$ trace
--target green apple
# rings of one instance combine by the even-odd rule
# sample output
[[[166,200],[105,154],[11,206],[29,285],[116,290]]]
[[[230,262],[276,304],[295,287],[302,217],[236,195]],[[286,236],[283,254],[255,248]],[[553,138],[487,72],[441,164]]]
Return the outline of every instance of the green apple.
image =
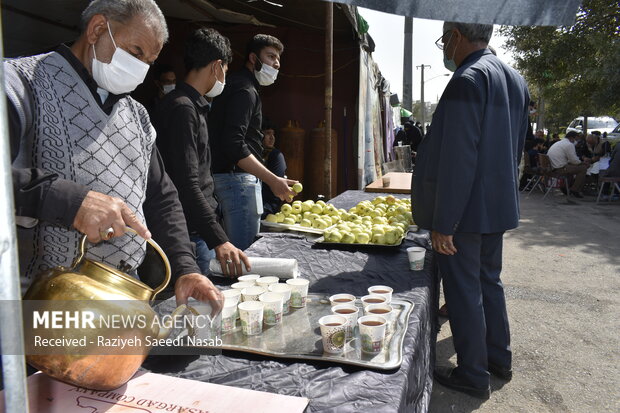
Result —
[[[382,203],[384,203],[386,200],[386,198],[382,196],[378,196],[380,197],[377,197],[372,200],[372,204],[375,205]]]
[[[302,219],[302,218],[301,214],[293,214],[289,215],[293,218],[294,218],[296,223],[300,223]]]
[[[296,223],[294,218],[293,218],[289,216],[287,217],[285,217],[283,221],[283,224],[290,225],[294,225]]]
[[[363,232],[361,232],[356,234],[356,242],[361,244],[365,244],[369,243],[370,239],[370,237],[367,233]]]
[[[381,226],[373,226],[372,230],[373,238],[375,234],[376,235],[384,235],[385,233],[385,231],[383,227]]]
[[[324,208],[325,208],[327,204],[322,200],[320,200],[315,203],[319,205],[320,205]]]
[[[390,205],[391,205],[395,204],[397,200],[393,195],[390,195],[386,197],[386,203]]]
[[[299,181],[292,186],[293,191],[297,193],[298,194],[303,191],[303,186]]]
[[[310,200],[307,200],[302,203],[302,209],[304,212],[309,211],[311,210],[313,205],[314,205],[314,201]]]
[[[290,204],[284,203],[281,208],[281,212],[285,214],[286,215],[290,215],[292,211],[292,207]]]
[[[303,218],[300,223],[301,226],[306,227],[312,227],[312,222],[309,220],[305,218]]]
[[[329,237],[326,237],[327,240],[331,242],[334,242],[339,243],[343,237],[343,236],[339,231],[335,230],[330,232]]]
[[[277,223],[277,217],[273,214],[268,214],[266,218],[264,219],[268,222]]]
[[[278,223],[282,223],[284,221],[285,215],[281,212],[279,212],[275,214],[277,224]]]
[[[294,203],[291,205],[292,209],[292,213],[298,214],[302,213],[302,207],[301,203]]]
[[[313,213],[318,214],[322,214],[324,207],[321,205],[317,203],[316,203],[312,206],[311,210]]]
[[[349,232],[346,232],[342,234],[342,237],[341,242],[344,243],[354,243],[356,238],[353,234]]]
[[[385,235],[383,234],[374,234],[372,237],[372,243],[379,244],[385,244]]]

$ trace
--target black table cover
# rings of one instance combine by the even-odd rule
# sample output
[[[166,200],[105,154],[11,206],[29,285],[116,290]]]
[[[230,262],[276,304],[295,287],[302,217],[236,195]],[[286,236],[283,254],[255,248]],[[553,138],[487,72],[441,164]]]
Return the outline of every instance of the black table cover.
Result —
[[[408,330],[405,336],[402,365],[393,371],[375,371],[362,368],[321,362],[277,359],[230,351],[214,356],[150,356],[142,367],[151,371],[201,381],[281,394],[306,397],[311,400],[307,412],[427,412],[432,388],[432,361],[435,338],[433,326],[434,308],[434,283],[431,268],[431,254],[427,254],[424,271],[413,272],[409,270],[406,247],[417,245],[428,246],[428,234],[410,234],[400,247],[394,248],[351,247],[347,250],[317,247],[304,236],[293,233],[261,233],[262,237],[245,252],[250,256],[293,258],[298,259],[301,277],[310,279],[309,292],[331,294],[345,292],[360,296],[365,295],[369,286],[379,284],[392,286],[395,297],[412,301],[415,305],[410,317]],[[348,191],[329,201],[338,207],[347,209],[364,199],[371,199],[381,194],[370,194],[359,191]],[[216,282],[222,286],[231,282],[218,278]]]

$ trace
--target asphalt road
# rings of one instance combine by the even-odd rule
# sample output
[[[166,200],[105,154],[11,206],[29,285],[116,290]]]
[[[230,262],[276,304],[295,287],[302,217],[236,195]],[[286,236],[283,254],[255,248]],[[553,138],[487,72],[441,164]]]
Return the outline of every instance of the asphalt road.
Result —
[[[568,203],[559,192],[543,200],[540,193],[533,194],[528,198],[522,197],[520,227],[506,234],[504,242],[503,269],[502,278],[505,286],[512,341],[514,378],[510,383],[504,383],[492,376],[490,401],[482,401],[448,389],[435,382],[429,411],[433,413],[480,412],[506,413],[582,412],[586,413],[620,412],[620,202],[596,206],[593,196]],[[437,364],[441,366],[455,365],[456,361],[449,324],[445,318],[437,341]]]

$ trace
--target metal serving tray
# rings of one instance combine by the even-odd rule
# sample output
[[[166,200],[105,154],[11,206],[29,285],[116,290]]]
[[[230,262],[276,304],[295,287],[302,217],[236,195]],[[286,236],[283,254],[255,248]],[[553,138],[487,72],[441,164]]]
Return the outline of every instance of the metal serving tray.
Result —
[[[369,247],[373,247],[388,248],[399,247],[402,243],[406,236],[401,237],[397,243],[393,244],[386,244],[368,243],[364,244],[358,243],[341,243],[331,242],[325,241],[324,236],[315,239],[313,243],[326,246],[343,247],[362,247],[360,248]]]
[[[305,227],[298,224],[291,224],[293,225],[288,224],[269,222],[265,220],[261,220],[261,224],[266,227],[271,228],[282,230],[286,230],[302,232],[317,234],[322,235],[326,229],[321,229],[309,227]]]
[[[325,315],[331,314],[331,306],[327,295],[309,294],[307,300],[305,308],[293,309],[283,316],[282,324],[274,326],[264,326],[262,334],[254,336],[247,336],[242,333],[239,320],[235,329],[220,336],[223,342],[222,349],[270,356],[279,358],[326,361],[342,364],[346,364],[381,370],[389,370],[398,368],[402,364],[403,343],[409,317],[414,305],[411,301],[393,299],[391,304],[395,311],[394,319],[389,325],[383,351],[375,355],[369,355],[361,352],[360,345],[359,330],[355,328],[355,337],[347,342],[343,353],[337,355],[324,353],[318,320]],[[355,302],[362,312],[360,299]]]

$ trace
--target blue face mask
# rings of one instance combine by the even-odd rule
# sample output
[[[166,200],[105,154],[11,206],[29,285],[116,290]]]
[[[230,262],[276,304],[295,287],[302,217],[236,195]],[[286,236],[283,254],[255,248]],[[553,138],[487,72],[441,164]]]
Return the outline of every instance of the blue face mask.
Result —
[[[454,60],[452,59],[447,59],[447,58],[444,53],[443,62],[446,69],[452,72],[455,72],[457,68],[457,66]]]
[[[448,59],[445,53],[453,35],[453,33],[452,33],[447,43],[446,43],[444,47],[443,62],[446,69],[452,72],[455,72],[457,68],[456,62],[454,61],[454,57],[456,53],[456,46],[453,54],[452,59]]]

